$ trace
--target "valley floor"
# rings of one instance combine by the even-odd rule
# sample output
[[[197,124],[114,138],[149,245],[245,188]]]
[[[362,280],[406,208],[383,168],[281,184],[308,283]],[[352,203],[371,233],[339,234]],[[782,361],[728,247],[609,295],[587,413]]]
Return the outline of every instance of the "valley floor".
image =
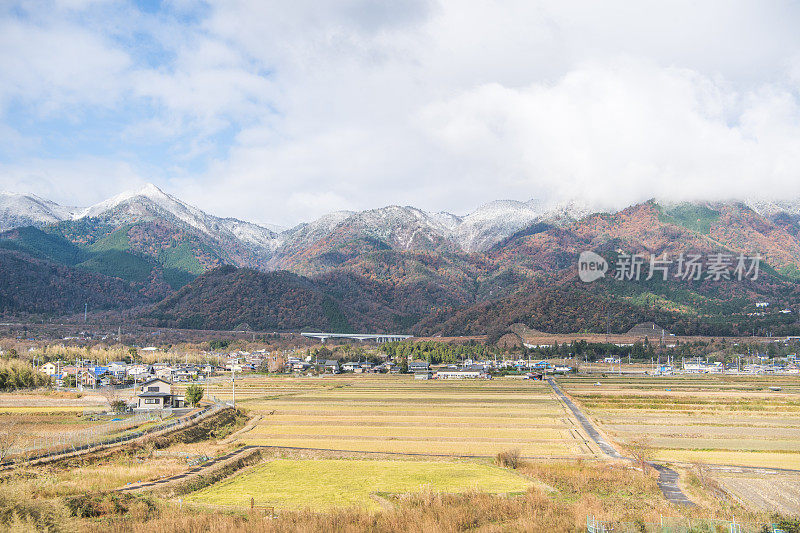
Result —
[[[7,512],[0,513],[7,527],[60,530],[159,531],[585,531],[587,517],[624,527],[658,522],[664,516],[686,528],[710,517],[744,523],[754,531],[771,520],[773,511],[796,512],[800,473],[777,469],[791,467],[797,451],[782,443],[794,441],[797,394],[788,382],[781,393],[770,392],[757,379],[717,377],[629,378],[560,378],[560,386],[621,453],[672,462],[682,489],[696,506],[670,504],[659,489],[657,471],[629,461],[607,459],[546,382],[506,378],[484,381],[416,381],[410,376],[349,376],[314,377],[250,376],[237,381],[236,406],[249,417],[228,417],[223,424],[157,441],[125,445],[113,451],[46,465],[17,467],[0,473],[0,501]],[[16,420],[32,434],[60,424],[64,431],[72,431],[58,411],[41,414],[42,397],[29,396],[29,411],[18,404],[19,395],[0,395],[0,419]],[[210,385],[206,395],[224,398],[231,393],[229,380]],[[77,429],[87,422],[73,412]],[[231,458],[211,464],[208,459],[223,456]],[[143,483],[171,477],[170,483]],[[678,452],[692,454],[687,461]]]

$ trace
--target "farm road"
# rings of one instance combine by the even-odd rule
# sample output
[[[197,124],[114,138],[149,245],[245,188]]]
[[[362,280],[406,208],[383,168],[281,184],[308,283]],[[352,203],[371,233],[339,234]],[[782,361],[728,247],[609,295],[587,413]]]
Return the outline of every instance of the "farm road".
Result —
[[[563,392],[552,378],[548,378],[548,382],[556,395],[573,413],[589,436],[607,456],[617,459],[631,459],[623,456],[605,440],[591,421]],[[691,506],[695,505],[680,489],[678,485],[679,475],[674,470],[662,465],[650,463],[659,473],[658,486],[668,501],[680,505]]]
[[[141,482],[128,485],[117,490],[120,492],[130,492],[145,489],[150,489],[171,483],[184,480],[189,477],[202,475],[213,470],[215,465],[228,461],[238,459],[246,455],[249,451],[260,448],[257,446],[243,446],[232,451],[224,455],[211,459],[184,472],[169,477],[147,482]]]

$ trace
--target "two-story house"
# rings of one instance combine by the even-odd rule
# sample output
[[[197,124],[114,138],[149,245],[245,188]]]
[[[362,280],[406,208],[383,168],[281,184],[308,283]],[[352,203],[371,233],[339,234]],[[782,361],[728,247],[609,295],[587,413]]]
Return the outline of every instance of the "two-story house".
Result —
[[[136,410],[151,410],[175,408],[181,408],[185,407],[185,401],[183,396],[173,394],[172,385],[170,382],[160,378],[154,378],[142,384],[136,396],[137,400]]]

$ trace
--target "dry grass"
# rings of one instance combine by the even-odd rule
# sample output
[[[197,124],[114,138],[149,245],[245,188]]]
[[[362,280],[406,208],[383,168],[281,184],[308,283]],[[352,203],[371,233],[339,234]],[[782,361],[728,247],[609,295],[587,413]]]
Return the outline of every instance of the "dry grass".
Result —
[[[157,458],[145,448],[124,456],[105,457],[81,465],[77,462],[49,468],[34,468],[7,479],[0,484],[0,515],[5,501],[12,505],[33,503],[36,516],[47,516],[62,531],[167,532],[323,531],[401,531],[450,532],[470,530],[479,532],[526,531],[579,532],[585,524],[586,514],[603,519],[656,521],[659,515],[729,516],[733,513],[742,520],[754,521],[759,518],[735,506],[723,506],[708,495],[700,508],[692,510],[673,507],[664,500],[657,487],[654,473],[644,473],[625,465],[575,461],[555,462],[521,462],[512,475],[521,476],[529,488],[522,494],[511,496],[471,492],[456,494],[435,493],[420,486],[416,494],[392,496],[388,490],[377,501],[381,509],[338,508],[319,513],[286,508],[274,519],[241,511],[192,507],[154,498],[155,510],[150,502],[131,500],[122,503],[128,511],[121,513],[118,506],[102,492],[125,480],[127,476],[162,476],[181,466],[175,458]],[[64,503],[75,495],[91,495],[101,515],[87,518],[72,516]],[[100,492],[90,493],[81,481],[81,473],[87,478],[107,479],[93,486]],[[448,461],[408,461],[413,465],[452,464]],[[20,524],[20,531],[33,530],[29,521]],[[340,463],[358,464],[372,461],[343,461],[339,458]],[[309,456],[308,452],[292,452],[298,457]],[[484,464],[479,466],[500,470]]]
[[[707,516],[712,512],[725,517],[732,508],[679,509],[671,506],[661,498],[654,475],[619,465],[605,465],[572,462],[567,464],[537,463],[522,463],[517,472],[537,482],[522,495],[508,496],[471,492],[460,494],[438,494],[429,491],[403,497],[391,498],[391,506],[376,512],[353,509],[339,509],[329,512],[281,511],[276,518],[266,518],[261,513],[192,511],[188,513],[173,507],[164,510],[158,518],[145,522],[114,522],[108,529],[115,532],[190,533],[205,531],[240,532],[262,531],[273,532],[354,532],[358,531],[393,532],[397,531],[434,532],[474,531],[479,532],[523,531],[574,532],[584,531],[587,514],[606,520],[657,522],[660,516]],[[738,509],[733,510],[740,519],[749,521],[766,520],[765,516],[758,517]]]
[[[514,449],[506,451],[500,452],[495,456],[495,463],[499,466],[507,468],[516,469],[520,465],[521,457],[520,459],[521,453],[519,449]]]

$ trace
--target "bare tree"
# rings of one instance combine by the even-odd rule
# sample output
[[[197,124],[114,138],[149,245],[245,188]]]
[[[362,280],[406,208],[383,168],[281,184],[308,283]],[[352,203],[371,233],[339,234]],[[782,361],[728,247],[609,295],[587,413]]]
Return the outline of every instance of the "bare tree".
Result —
[[[118,390],[111,386],[98,389],[99,394],[103,396],[106,400],[110,407],[114,408],[113,407],[114,402],[119,398]]]
[[[652,448],[651,443],[648,437],[643,436],[636,439],[629,441],[626,445],[627,450],[634,462],[638,464],[643,471],[647,472],[650,467],[649,461],[652,457]]]

